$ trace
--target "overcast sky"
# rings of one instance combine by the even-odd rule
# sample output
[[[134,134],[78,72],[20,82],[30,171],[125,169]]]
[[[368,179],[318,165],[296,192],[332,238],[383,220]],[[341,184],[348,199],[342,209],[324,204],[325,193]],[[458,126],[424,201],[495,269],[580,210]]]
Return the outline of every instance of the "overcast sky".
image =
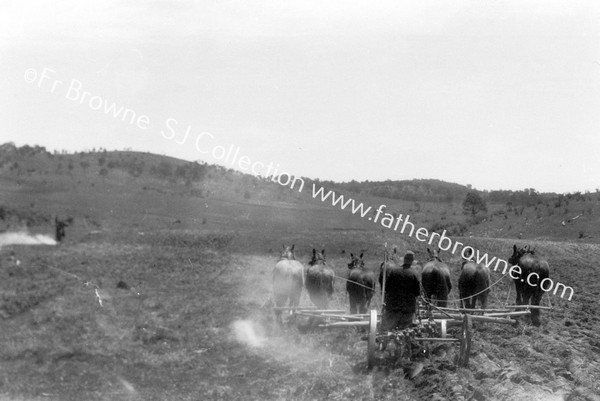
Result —
[[[232,145],[252,161],[278,164],[290,174],[338,181],[431,178],[471,185],[479,189],[525,189],[562,192],[600,188],[600,1],[382,1],[165,1],[16,1],[0,2],[0,141],[76,151],[94,148],[131,149],[220,164],[224,161],[204,152]],[[125,120],[105,113],[103,104],[131,109]]]

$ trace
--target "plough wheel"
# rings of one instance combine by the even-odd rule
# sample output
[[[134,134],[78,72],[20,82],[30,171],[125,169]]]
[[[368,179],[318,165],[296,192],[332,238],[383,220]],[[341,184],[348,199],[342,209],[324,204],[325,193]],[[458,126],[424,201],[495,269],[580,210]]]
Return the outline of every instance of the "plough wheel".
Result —
[[[467,367],[469,362],[469,358],[471,349],[472,331],[472,322],[471,315],[465,314],[463,318],[463,328],[461,336],[460,351],[458,361],[458,365],[461,367]]]
[[[374,308],[370,311],[369,324],[368,346],[367,353],[367,365],[368,369],[372,369],[374,367],[375,357],[375,353],[377,346],[376,342],[377,326],[377,312]]]

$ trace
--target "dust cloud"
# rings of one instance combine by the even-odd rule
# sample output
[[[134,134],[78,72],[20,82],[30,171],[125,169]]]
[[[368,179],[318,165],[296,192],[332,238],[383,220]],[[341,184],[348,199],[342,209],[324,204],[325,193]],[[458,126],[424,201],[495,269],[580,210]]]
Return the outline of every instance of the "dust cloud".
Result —
[[[30,234],[26,232],[5,232],[0,234],[0,247],[7,245],[56,245],[57,243],[53,238],[47,235],[39,234]]]
[[[266,338],[264,337],[262,328],[255,323],[249,320],[239,320],[232,323],[232,327],[235,337],[239,342],[252,347],[260,347],[264,345]]]

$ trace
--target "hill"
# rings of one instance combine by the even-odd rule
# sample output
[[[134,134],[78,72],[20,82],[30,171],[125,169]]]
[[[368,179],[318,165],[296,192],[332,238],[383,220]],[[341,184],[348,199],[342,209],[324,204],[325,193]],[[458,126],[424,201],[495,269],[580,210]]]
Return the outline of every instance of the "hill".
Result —
[[[95,231],[121,229],[125,222],[131,227],[151,227],[154,223],[170,224],[174,222],[188,228],[214,224],[240,230],[256,223],[249,215],[261,216],[260,223],[277,230],[291,225],[306,229],[316,225],[343,228],[357,228],[378,233],[382,228],[311,196],[311,185],[333,190],[338,194],[374,207],[385,203],[388,213],[408,215],[421,226],[439,232],[446,230],[450,235],[524,239],[562,240],[598,243],[600,239],[600,193],[540,194],[532,188],[521,191],[479,191],[468,186],[435,180],[424,180],[338,183],[303,177],[305,189],[300,192],[265,179],[218,166],[180,160],[170,157],[140,152],[95,150],[73,154],[48,152],[41,146],[17,147],[9,143],[0,146],[0,230],[24,226],[51,233],[54,216],[70,216],[76,219],[74,228],[82,235]],[[487,211],[471,216],[463,214],[462,203],[469,192],[477,193],[487,204]]]

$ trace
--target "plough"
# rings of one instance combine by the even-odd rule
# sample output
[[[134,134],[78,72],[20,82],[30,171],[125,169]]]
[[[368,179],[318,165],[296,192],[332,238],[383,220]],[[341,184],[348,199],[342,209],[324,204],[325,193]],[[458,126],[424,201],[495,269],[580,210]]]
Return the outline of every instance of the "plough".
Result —
[[[368,327],[367,346],[367,365],[369,369],[375,367],[376,353],[383,350],[391,343],[395,343],[397,349],[402,350],[413,342],[448,343],[458,343],[460,347],[457,362],[458,366],[463,367],[468,366],[472,342],[473,330],[473,322],[480,322],[515,325],[519,322],[513,318],[530,315],[532,309],[552,309],[544,306],[517,305],[494,309],[473,309],[433,307],[434,311],[427,316],[423,316],[407,329],[382,332],[378,330],[381,320],[381,316],[374,308],[367,314],[346,314],[344,310],[338,309],[319,309],[312,307],[281,307],[275,309],[284,310],[291,310],[295,315],[321,319],[323,323],[318,327],[329,328],[362,327]],[[452,327],[461,327],[460,333],[455,337],[449,336],[447,330]]]

